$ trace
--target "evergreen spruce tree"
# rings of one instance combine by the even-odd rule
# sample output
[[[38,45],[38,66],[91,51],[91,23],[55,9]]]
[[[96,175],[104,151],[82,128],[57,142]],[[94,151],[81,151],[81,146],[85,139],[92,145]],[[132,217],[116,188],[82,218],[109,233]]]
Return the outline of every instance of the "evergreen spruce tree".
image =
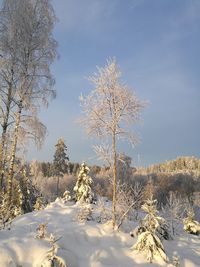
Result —
[[[42,261],[41,265],[38,266],[43,267],[66,267],[68,266],[63,258],[57,255],[57,254],[59,247],[57,243],[56,243],[61,237],[56,239],[54,235],[52,234],[51,233],[49,240],[51,247],[51,248],[46,254],[43,260]]]
[[[33,211],[33,205],[36,201],[38,193],[38,192],[34,186],[33,185],[31,179],[28,178],[27,174],[26,169],[23,169],[21,173],[20,181],[19,182],[19,186],[23,197],[22,198],[22,207],[23,213],[25,213]]]
[[[42,197],[38,197],[34,206],[34,210],[37,211],[41,210],[45,207],[44,206],[43,202]]]
[[[66,146],[63,138],[60,138],[55,146],[56,148],[55,155],[54,153],[53,170],[54,176],[58,177],[57,178],[57,197],[59,193],[59,180],[64,174],[68,172],[68,164],[69,158],[66,153],[67,150],[67,146]]]
[[[147,256],[147,260],[151,262],[155,256],[160,256],[165,262],[167,257],[166,256],[163,245],[160,238],[159,239],[158,232],[160,227],[165,221],[163,218],[158,216],[158,212],[156,208],[157,202],[157,201],[151,198],[146,201],[142,206],[143,212],[144,210],[147,214],[142,221],[142,228],[143,232],[139,233],[137,243],[132,248],[136,250],[145,252]]]
[[[194,219],[195,215],[193,209],[191,208],[189,209],[188,209],[187,213],[187,217],[183,220],[184,226],[184,230],[189,233],[191,234],[198,235],[200,234],[200,223]]]
[[[24,213],[23,209],[23,205],[24,197],[21,190],[19,183],[16,188],[15,197],[13,200],[14,202],[14,217],[16,217]]]
[[[91,188],[92,183],[92,179],[89,175],[89,172],[90,170],[84,161],[81,165],[76,184],[74,188],[75,194],[75,200],[78,201],[89,203],[91,203],[93,199],[93,194]]]
[[[13,192],[13,196],[14,196],[11,202],[9,202],[9,199],[8,192],[1,192],[0,197],[0,229],[9,228],[11,224],[13,219],[18,216],[24,213],[22,205],[23,203],[23,198],[24,198],[19,184],[15,179],[14,181]]]

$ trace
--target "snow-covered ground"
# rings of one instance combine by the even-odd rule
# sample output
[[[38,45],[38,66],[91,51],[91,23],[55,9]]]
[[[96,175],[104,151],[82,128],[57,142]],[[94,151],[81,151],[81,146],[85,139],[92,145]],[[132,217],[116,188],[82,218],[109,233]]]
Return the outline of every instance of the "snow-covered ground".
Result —
[[[173,266],[169,264],[159,261],[155,261],[151,264],[146,261],[145,256],[136,252],[131,249],[137,238],[132,238],[129,233],[125,233],[121,231],[113,231],[110,223],[101,224],[94,221],[88,221],[84,223],[80,223],[75,219],[80,208],[79,206],[70,202],[64,204],[60,201],[56,201],[43,210],[26,214],[15,219],[11,226],[11,230],[0,230],[0,267],[40,267],[40,262],[50,248],[48,237],[45,240],[36,238],[37,233],[36,229],[40,223],[47,223],[47,230],[49,234],[52,233],[57,237],[63,237],[57,241],[59,246],[58,255],[64,258],[68,267],[129,267],[140,266],[138,267]],[[174,240],[164,242],[166,253],[171,261],[173,255],[180,255],[180,267],[200,267],[200,237],[184,233]]]

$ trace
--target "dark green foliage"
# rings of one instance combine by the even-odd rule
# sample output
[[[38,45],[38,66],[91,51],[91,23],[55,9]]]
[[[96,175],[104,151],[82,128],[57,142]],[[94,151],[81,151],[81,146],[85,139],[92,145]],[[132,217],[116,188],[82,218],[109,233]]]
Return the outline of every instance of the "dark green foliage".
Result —
[[[73,174],[76,175],[80,167],[80,164],[78,163],[74,163],[73,166]]]
[[[55,155],[54,153],[53,168],[53,172],[55,176],[63,176],[63,174],[68,172],[68,166],[67,161],[69,161],[69,158],[66,153],[67,149],[67,146],[66,146],[63,138],[60,138],[55,146],[56,148]]]
[[[69,162],[68,165],[68,173],[71,174],[73,173],[73,163]]]
[[[33,207],[36,201],[37,197],[39,193],[37,189],[33,185],[31,179],[28,177],[25,169],[24,168],[21,172],[21,176],[19,182],[19,187],[22,194],[22,201],[21,206],[23,213],[25,213],[33,211],[34,208]]]
[[[131,166],[132,158],[128,156],[123,153],[119,153],[117,159],[117,170],[118,178],[121,184],[128,183],[130,183],[131,178],[132,174],[132,168]]]
[[[53,176],[56,176],[57,178],[56,195],[59,196],[59,189],[60,177],[64,177],[62,176],[66,173],[68,173],[68,163],[69,159],[67,155],[66,154],[67,148],[66,146],[63,138],[60,138],[55,146],[56,148],[55,155],[54,153],[53,170]]]
[[[53,164],[49,162],[42,162],[41,164],[40,162],[40,167],[42,172],[44,176],[45,177],[49,177],[53,175]]]
[[[54,155],[53,168],[53,172],[55,176],[63,176],[64,173],[68,173],[68,164],[69,158],[66,153],[67,149],[67,146],[66,146],[63,138],[60,138],[55,146],[56,148],[55,154]]]

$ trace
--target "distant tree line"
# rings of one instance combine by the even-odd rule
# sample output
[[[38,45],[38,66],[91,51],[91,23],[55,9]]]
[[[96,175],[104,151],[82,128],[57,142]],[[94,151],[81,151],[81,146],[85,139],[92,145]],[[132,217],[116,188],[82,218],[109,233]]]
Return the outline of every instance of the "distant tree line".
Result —
[[[54,176],[55,172],[55,168],[54,162],[43,162],[35,161],[34,164],[37,165],[38,172],[41,172],[44,177],[49,177]],[[76,175],[79,170],[81,164],[76,162],[72,162],[68,161],[70,162],[66,163],[65,167],[63,170],[63,174]],[[100,169],[105,169],[105,167],[101,167],[97,165],[92,165],[91,167],[90,165],[91,172],[92,174],[96,174],[100,172],[102,170]]]
[[[136,183],[142,185],[143,199],[147,199],[152,193],[160,205],[165,204],[171,192],[173,192],[178,196],[185,197],[192,201],[197,192],[200,192],[200,177],[195,177],[196,169],[193,169],[193,172],[172,172],[166,167],[173,165],[173,161],[160,164],[162,165],[166,164],[165,172],[157,171],[158,167],[154,168],[155,172],[148,172],[149,168],[138,169],[132,166],[131,165],[131,158],[122,153],[123,154],[118,155],[117,170],[119,179],[118,184],[124,185],[127,188],[134,187]],[[94,165],[90,166],[90,174],[93,180],[93,190],[98,195],[107,197],[112,200],[112,169],[108,166],[103,166]],[[48,195],[47,189],[53,194],[55,194],[56,182],[53,169],[53,162],[33,162],[30,164],[32,169],[37,169],[36,173],[31,172],[32,178],[37,176],[37,184],[44,184],[43,192]],[[80,169],[80,164],[76,163],[68,162],[63,177],[61,178],[60,193],[61,195],[67,187],[73,194],[73,188],[76,182],[77,176]],[[190,158],[182,158],[182,161],[189,161],[199,161],[195,158]],[[47,185],[49,182],[49,190]],[[39,186],[40,189],[43,186]]]
[[[200,177],[200,160],[194,157],[178,157],[177,159],[169,161],[167,161],[163,163],[150,165],[149,167],[145,168],[140,168],[138,171],[138,173],[148,174],[157,173],[165,173],[170,172],[168,173],[177,172],[194,172],[192,173]]]

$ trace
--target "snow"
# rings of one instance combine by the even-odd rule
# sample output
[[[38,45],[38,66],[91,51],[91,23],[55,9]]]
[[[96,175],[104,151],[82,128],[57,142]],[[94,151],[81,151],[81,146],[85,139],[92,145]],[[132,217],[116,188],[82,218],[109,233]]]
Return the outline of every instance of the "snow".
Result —
[[[129,233],[125,233],[121,231],[113,231],[110,222],[102,224],[92,221],[88,221],[84,223],[77,222],[75,218],[80,209],[79,205],[69,201],[65,204],[61,201],[57,199],[57,201],[49,205],[43,210],[30,213],[20,216],[14,220],[11,226],[11,230],[0,230],[0,267],[40,267],[41,262],[50,249],[49,236],[44,239],[40,239],[36,238],[37,233],[36,229],[40,223],[47,223],[47,232],[57,237],[63,237],[57,242],[59,246],[58,255],[66,261],[68,267],[133,267],[138,266],[145,267],[168,266],[173,266],[158,259],[151,264],[147,262],[144,255],[130,249],[136,242],[138,238],[132,238]],[[200,267],[200,237],[184,233],[174,240],[164,241],[164,246],[169,259],[172,259],[173,255],[178,255],[180,258],[180,267]]]

